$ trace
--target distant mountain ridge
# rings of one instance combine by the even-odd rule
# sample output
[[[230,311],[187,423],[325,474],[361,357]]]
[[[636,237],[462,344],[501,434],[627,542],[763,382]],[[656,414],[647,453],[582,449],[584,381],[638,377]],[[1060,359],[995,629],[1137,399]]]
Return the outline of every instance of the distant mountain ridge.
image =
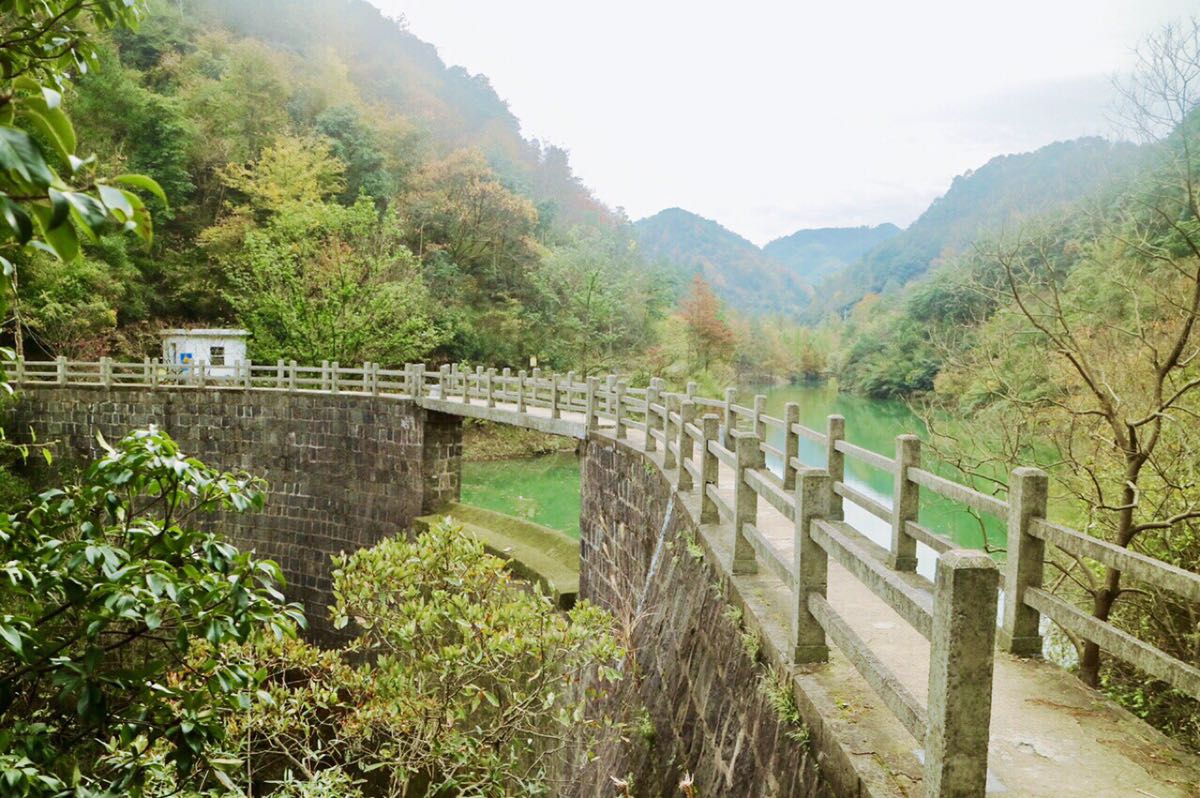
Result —
[[[811,322],[847,310],[869,293],[891,293],[919,278],[942,259],[985,236],[1045,213],[1067,208],[1134,173],[1143,155],[1137,145],[1092,137],[1053,143],[1032,152],[998,156],[954,179],[944,195],[936,199],[914,223],[904,230],[890,223],[861,227],[805,229],[771,241],[762,249],[716,222],[675,207],[633,223],[643,253],[683,280],[700,273],[727,304],[743,312],[799,315]]]
[[[899,228],[889,224],[874,227],[830,228],[802,230],[773,242],[762,248],[716,222],[680,208],[670,208],[634,223],[634,230],[643,253],[650,261],[659,263],[682,284],[699,273],[724,301],[734,308],[747,313],[794,315],[802,311],[812,299],[812,282],[851,263],[876,244],[900,233]]]
[[[787,236],[775,239],[763,247],[763,252],[773,260],[788,266],[808,281],[814,281],[827,276],[857,261],[872,249],[902,232],[900,228],[890,223],[884,223],[876,226],[831,227],[800,230]]]

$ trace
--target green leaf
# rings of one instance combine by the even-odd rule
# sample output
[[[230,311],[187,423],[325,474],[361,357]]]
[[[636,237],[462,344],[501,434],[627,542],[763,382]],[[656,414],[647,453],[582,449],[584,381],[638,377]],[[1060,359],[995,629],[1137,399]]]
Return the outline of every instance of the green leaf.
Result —
[[[13,627],[6,624],[0,624],[0,637],[11,650],[18,654],[23,653],[23,642],[20,633]]]
[[[165,205],[169,205],[166,195],[159,183],[149,176],[138,174],[123,174],[111,179],[114,182],[119,183],[148,191],[156,197]]]
[[[60,156],[67,162],[77,147],[76,135],[69,118],[60,108],[50,106],[41,96],[22,98],[21,103],[23,113],[29,120],[56,148]]]
[[[19,242],[23,244],[29,241],[33,235],[33,223],[29,215],[24,208],[6,197],[0,196],[0,214]]]
[[[24,183],[35,188],[47,188],[54,180],[54,176],[46,162],[40,148],[28,133],[12,127],[0,127],[0,169],[7,171],[14,180],[18,179]]]

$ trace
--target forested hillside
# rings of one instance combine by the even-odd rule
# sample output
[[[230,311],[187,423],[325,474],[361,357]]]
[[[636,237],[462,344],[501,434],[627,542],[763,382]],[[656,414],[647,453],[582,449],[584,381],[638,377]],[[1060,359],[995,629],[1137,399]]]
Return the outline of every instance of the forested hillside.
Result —
[[[815,321],[828,312],[843,312],[870,293],[893,293],[949,256],[969,249],[972,243],[986,235],[1017,227],[1046,213],[1064,209],[1129,175],[1137,166],[1140,157],[1137,146],[1098,138],[1084,138],[1051,144],[1029,153],[997,156],[979,168],[956,177],[945,194],[939,198],[908,228],[871,250],[861,260],[817,285],[821,303],[815,304],[808,318]]]
[[[807,304],[810,294],[809,286],[800,275],[764,254],[759,247],[715,222],[679,208],[672,208],[636,222],[634,226],[639,244],[646,258],[687,281],[698,275],[711,285],[718,296],[735,309],[753,315],[772,313],[794,315]]]
[[[157,1],[137,32],[122,31],[100,38],[100,67],[78,80],[68,97],[82,152],[112,152],[103,169],[145,173],[163,185],[169,205],[154,204],[157,235],[148,249],[108,235],[85,247],[83,259],[63,264],[47,254],[21,255],[17,343],[30,356],[64,354],[74,357],[154,354],[156,328],[177,324],[236,324],[251,329],[253,358],[398,362],[410,359],[468,359],[519,365],[536,355],[545,364],[597,369],[642,350],[667,308],[665,283],[638,258],[627,225],[596,201],[571,173],[565,151],[522,139],[517,121],[483,78],[443,65],[432,48],[361,0]]]
[[[764,254],[775,261],[789,266],[798,277],[812,283],[834,274],[856,262],[868,252],[902,232],[899,227],[889,222],[875,226],[804,229],[787,236],[773,240],[763,247]]]

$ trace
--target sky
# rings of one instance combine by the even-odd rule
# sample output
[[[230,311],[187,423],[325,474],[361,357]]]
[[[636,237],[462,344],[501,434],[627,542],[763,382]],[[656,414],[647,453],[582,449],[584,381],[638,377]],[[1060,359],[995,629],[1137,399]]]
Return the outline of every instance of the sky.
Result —
[[[712,219],[760,244],[802,228],[912,222],[953,178],[999,154],[1028,151],[1055,141],[1086,135],[1120,135],[1112,79],[1130,68],[1136,44],[1166,23],[1200,13],[1200,0],[793,0],[717,2],[706,0],[504,0],[369,0],[390,16],[404,18],[411,32],[435,45],[444,61],[485,75],[521,122],[524,135],[567,148],[575,172],[603,202],[637,219],[676,205]]]

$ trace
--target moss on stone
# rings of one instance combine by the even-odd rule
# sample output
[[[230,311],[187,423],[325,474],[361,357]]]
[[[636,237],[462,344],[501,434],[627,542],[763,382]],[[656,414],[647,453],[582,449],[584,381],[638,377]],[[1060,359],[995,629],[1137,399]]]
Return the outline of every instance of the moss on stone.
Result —
[[[574,605],[579,589],[579,542],[556,530],[504,514],[453,502],[438,512],[414,519],[417,531],[428,529],[430,525],[448,516],[463,526],[464,531],[475,536],[484,546],[487,551],[508,561],[510,568],[517,577],[540,584],[564,609]]]

